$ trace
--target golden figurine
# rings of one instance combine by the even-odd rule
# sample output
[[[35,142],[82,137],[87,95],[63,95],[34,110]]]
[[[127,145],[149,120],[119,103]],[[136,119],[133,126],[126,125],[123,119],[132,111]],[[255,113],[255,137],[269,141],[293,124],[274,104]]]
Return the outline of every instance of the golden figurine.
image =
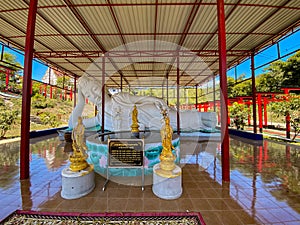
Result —
[[[162,141],[162,146],[163,148],[159,158],[160,158],[160,169],[155,172],[159,174],[162,176],[167,177],[171,177],[178,176],[177,174],[173,174],[172,171],[175,167],[175,163],[174,162],[176,158],[176,157],[172,152],[173,149],[175,149],[172,143],[173,130],[170,124],[170,120],[168,116],[166,111],[165,110],[162,112],[164,119],[164,123],[165,123],[160,132]]]
[[[88,167],[89,165],[86,161],[87,155],[86,151],[87,147],[84,140],[84,136],[85,128],[82,122],[82,117],[78,117],[78,121],[77,126],[73,129],[72,133],[72,137],[73,141],[72,144],[73,152],[70,156],[69,159],[71,163],[70,168],[70,170],[74,171],[74,172],[82,170]]]
[[[135,104],[132,112],[132,119],[131,132],[134,133],[139,133],[138,116],[138,111],[136,106]]]

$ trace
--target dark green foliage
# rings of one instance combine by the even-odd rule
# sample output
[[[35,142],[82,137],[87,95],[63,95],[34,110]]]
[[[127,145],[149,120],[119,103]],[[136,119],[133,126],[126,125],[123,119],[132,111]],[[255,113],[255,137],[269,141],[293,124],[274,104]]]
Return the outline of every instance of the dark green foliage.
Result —
[[[11,106],[6,103],[1,99],[0,108],[0,138],[3,138],[8,130],[9,130],[16,120],[19,114],[19,110],[15,109],[12,109]]]
[[[46,98],[43,96],[39,94],[35,94],[32,98],[32,102],[31,104],[32,108],[42,109],[49,108],[53,108],[55,104],[55,101],[57,101],[52,99]]]
[[[294,130],[294,136],[292,139],[293,141],[300,132],[300,96],[298,95],[292,95],[290,96],[278,96],[278,98],[282,101],[271,103],[271,108],[273,113],[274,112],[277,117],[282,117],[283,119],[282,123],[283,122],[285,122],[285,116],[290,115],[290,122],[291,126]]]
[[[243,130],[246,123],[245,121],[246,121],[248,114],[248,110],[245,106],[245,105],[235,102],[232,104],[233,105],[228,107],[229,109],[230,117],[233,121],[237,129],[241,129]]]

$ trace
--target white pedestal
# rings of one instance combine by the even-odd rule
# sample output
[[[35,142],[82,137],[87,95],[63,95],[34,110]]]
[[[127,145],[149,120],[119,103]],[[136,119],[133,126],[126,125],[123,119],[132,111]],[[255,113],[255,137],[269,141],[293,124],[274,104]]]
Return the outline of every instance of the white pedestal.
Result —
[[[152,190],[155,195],[160,198],[169,200],[176,199],[180,197],[182,193],[182,172],[180,167],[176,165],[176,167],[171,171],[174,176],[175,177],[164,177],[158,174],[157,172],[160,168],[160,162],[153,167],[153,183]]]
[[[62,170],[62,186],[61,197],[67,199],[74,199],[82,197],[88,194],[93,190],[95,186],[94,177],[94,172],[93,167],[90,166],[85,169],[77,172],[70,171],[69,167]]]

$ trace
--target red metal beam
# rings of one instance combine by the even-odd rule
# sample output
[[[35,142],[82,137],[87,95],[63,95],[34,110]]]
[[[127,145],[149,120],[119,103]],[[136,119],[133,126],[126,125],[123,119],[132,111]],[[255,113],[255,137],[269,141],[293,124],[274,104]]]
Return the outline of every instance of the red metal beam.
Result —
[[[24,67],[24,71],[22,93],[22,108],[21,127],[21,131],[20,154],[20,180],[28,179],[30,174],[29,169],[29,156],[30,148],[29,144],[30,134],[30,116],[31,98],[31,94],[32,68],[32,64],[34,45],[34,41],[35,25],[37,9],[38,0],[30,0],[27,24],[25,50]]]
[[[193,57],[197,56],[206,57],[218,57],[219,55],[218,50],[160,50],[157,51],[153,50],[135,50],[113,51],[114,50],[105,53],[106,57],[114,58],[118,58],[139,57],[153,57],[157,58],[162,57],[176,57],[179,53],[180,57]],[[42,51],[34,53],[39,57],[48,58],[97,58],[102,56],[102,51]],[[248,56],[250,55],[249,51],[245,50],[229,50],[226,56]]]
[[[138,2],[136,3],[90,3],[74,4],[74,7],[78,8],[83,7],[105,7],[109,6],[118,7],[122,7],[143,6],[154,6],[157,4],[153,2]],[[252,3],[254,4],[240,3],[224,3],[225,6],[233,6],[237,5],[240,7],[252,7],[273,8],[281,8],[280,6],[267,4],[258,4]],[[194,4],[196,3],[187,2],[160,2],[156,5],[163,6],[187,6],[196,5]],[[63,4],[59,5],[59,4],[55,5],[39,6],[38,9],[57,8],[66,8],[67,6]],[[215,6],[218,4],[214,2],[205,2],[203,3],[197,3],[196,4],[200,4],[203,6]],[[0,13],[3,12],[26,10],[26,8],[20,8],[18,9],[9,9],[1,10]],[[284,9],[297,10],[299,10],[300,8],[298,7],[289,6],[285,6]]]
[[[218,33],[219,53],[219,63],[220,79],[220,83],[221,93],[223,97],[221,97],[221,138],[222,142],[221,147],[222,153],[221,157],[222,165],[222,180],[226,182],[230,182],[230,167],[229,148],[229,144],[228,121],[228,109],[227,104],[228,100],[227,91],[227,77],[226,73],[227,69],[226,60],[226,36],[225,21],[224,0],[217,0],[218,29]]]
[[[155,31],[157,32],[152,32],[132,33],[122,33],[123,36],[149,36],[153,35],[155,36],[154,41],[156,38],[156,36],[169,36],[190,35],[214,35],[217,33],[213,32],[159,32]],[[39,34],[34,36],[37,37],[83,37],[90,36],[90,34],[82,33],[76,34],[68,33],[70,34],[63,33],[65,34]],[[251,33],[247,32],[229,32],[226,34],[231,35],[250,35],[248,34],[267,36],[273,36],[277,34],[273,33],[269,33],[255,32]],[[118,33],[95,33],[92,35],[99,36],[120,36],[120,34]],[[22,38],[26,37],[26,35],[13,35],[6,37],[11,39]]]

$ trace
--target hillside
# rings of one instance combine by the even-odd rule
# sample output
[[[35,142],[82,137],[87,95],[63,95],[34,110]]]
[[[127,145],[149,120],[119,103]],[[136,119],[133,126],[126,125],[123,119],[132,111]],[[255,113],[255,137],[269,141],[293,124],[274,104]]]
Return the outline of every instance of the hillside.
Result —
[[[68,120],[71,113],[73,109],[73,101],[66,101],[58,99],[52,99],[46,98],[40,95],[36,95],[31,98],[31,104],[30,127],[30,131],[38,130],[42,130],[51,128],[58,127],[68,126]],[[16,111],[17,115],[14,121],[10,127],[2,138],[3,139],[11,138],[20,136],[21,124],[21,113],[22,101],[21,96],[9,93],[4,93],[0,92],[0,108],[1,112],[0,119],[1,125],[0,129],[4,129],[5,126],[3,124],[7,123],[10,117],[10,112]],[[85,117],[92,117],[94,114],[94,105],[90,104],[86,104],[83,115]]]

